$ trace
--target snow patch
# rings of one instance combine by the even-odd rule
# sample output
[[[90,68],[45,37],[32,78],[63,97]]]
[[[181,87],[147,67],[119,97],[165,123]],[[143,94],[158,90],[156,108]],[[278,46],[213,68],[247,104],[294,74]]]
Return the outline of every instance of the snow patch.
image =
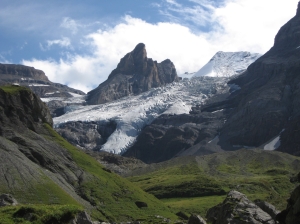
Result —
[[[81,97],[82,95],[70,92],[67,92],[74,97]]]
[[[264,150],[276,150],[281,144],[280,138],[280,134],[286,130],[284,128],[279,134],[278,136],[277,136],[271,141],[264,146]]]
[[[248,66],[259,58],[261,55],[256,53],[244,52],[217,52],[212,59],[197,72],[195,73],[194,77],[204,76],[219,77],[231,77],[231,76],[240,74],[247,69]]]
[[[264,146],[264,150],[273,150],[277,149],[280,145],[281,144],[280,140],[280,136],[275,137],[270,143],[269,143]]]
[[[214,136],[216,137],[214,138],[208,142],[208,144],[212,142],[217,142],[219,139],[219,135],[216,135],[218,136]]]
[[[35,83],[33,84],[28,85],[31,86],[45,86],[43,87],[48,86],[50,85],[48,85]]]
[[[296,49],[299,49],[300,47],[299,45]]]

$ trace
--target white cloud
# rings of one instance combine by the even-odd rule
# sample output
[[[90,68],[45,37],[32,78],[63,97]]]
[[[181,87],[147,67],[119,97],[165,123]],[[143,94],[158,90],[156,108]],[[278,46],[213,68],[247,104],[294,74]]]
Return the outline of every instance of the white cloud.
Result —
[[[208,31],[194,32],[189,28],[184,25],[186,21],[198,13],[197,9],[197,5],[192,8],[185,8],[177,9],[176,14],[173,14],[174,11],[165,11],[174,17],[178,16],[178,23],[164,22],[153,24],[148,23],[140,19],[127,16],[124,17],[122,22],[113,27],[108,27],[92,32],[85,37],[83,41],[86,47],[93,49],[93,54],[89,55],[71,55],[67,58],[59,61],[47,60],[42,61],[40,60],[23,61],[23,64],[29,65],[44,70],[49,78],[53,81],[67,84],[73,87],[81,88],[86,91],[96,87],[97,85],[106,80],[111,71],[116,67],[121,57],[132,50],[138,43],[142,42],[146,44],[148,56],[159,62],[167,58],[171,59],[174,63],[177,69],[179,75],[187,71],[192,72],[196,71],[202,67],[217,51],[246,51],[262,53],[266,52],[273,44],[274,37],[282,25],[295,15],[298,0],[282,1],[262,0],[228,0],[220,6],[207,5],[208,1],[193,0],[202,9],[205,2],[205,8],[209,8],[210,15],[205,14],[203,18],[209,18],[209,22],[212,26]],[[184,21],[180,22],[180,15],[186,14],[186,17],[182,17]],[[177,2],[169,0],[169,3],[176,6]]]
[[[69,30],[74,34],[76,34],[77,33],[80,26],[76,21],[68,17],[65,17],[60,25],[60,26]]]
[[[0,54],[0,63],[7,64],[11,63],[11,62],[7,60],[4,56]]]
[[[62,47],[70,47],[71,43],[70,39],[66,37],[61,38],[63,39],[52,40],[48,40],[47,42],[47,46],[50,47],[53,45],[58,45]]]

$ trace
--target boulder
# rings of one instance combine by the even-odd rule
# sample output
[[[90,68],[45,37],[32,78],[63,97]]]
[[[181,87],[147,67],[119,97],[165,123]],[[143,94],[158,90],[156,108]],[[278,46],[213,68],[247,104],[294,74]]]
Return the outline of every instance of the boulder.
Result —
[[[0,207],[7,206],[14,206],[18,204],[17,200],[13,198],[13,196],[9,194],[4,194],[0,195]]]
[[[94,224],[94,221],[93,223],[89,215],[86,211],[83,211],[78,214],[76,216],[70,223],[71,224]]]
[[[238,224],[247,223],[258,224],[262,223],[267,224],[275,224],[275,222],[271,215],[267,213],[260,208],[251,201],[243,194],[237,191],[233,190],[228,193],[228,194],[225,200],[220,204],[208,210],[206,217],[208,221],[214,224]]]
[[[275,208],[275,206],[267,202],[263,201],[259,199],[255,200],[254,203],[264,211],[267,213],[275,220],[276,216],[280,211]]]
[[[300,223],[300,186],[299,186],[295,188],[295,189],[292,193],[290,198],[288,200],[287,208],[281,212],[276,216],[277,222],[278,220],[280,224],[291,224]]]
[[[206,224],[206,222],[200,215],[192,214],[189,219],[188,222],[188,224]]]

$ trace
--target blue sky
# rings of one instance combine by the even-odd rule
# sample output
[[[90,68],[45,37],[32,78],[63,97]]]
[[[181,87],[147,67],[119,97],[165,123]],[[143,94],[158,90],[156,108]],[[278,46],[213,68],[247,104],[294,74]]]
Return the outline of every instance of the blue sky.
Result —
[[[275,35],[281,26],[295,15],[298,0],[252,0],[221,0],[217,1],[203,0],[112,0],[108,1],[102,0],[53,0],[49,1],[27,0],[0,0],[1,7],[0,12],[0,63],[11,63],[28,65],[43,70],[51,81],[70,85],[86,92],[94,88],[104,81],[123,56],[141,42],[146,44],[148,56],[159,62],[167,58],[171,59],[174,63],[179,75],[185,72],[194,72],[198,70],[218,51],[246,51],[264,53],[272,46]]]

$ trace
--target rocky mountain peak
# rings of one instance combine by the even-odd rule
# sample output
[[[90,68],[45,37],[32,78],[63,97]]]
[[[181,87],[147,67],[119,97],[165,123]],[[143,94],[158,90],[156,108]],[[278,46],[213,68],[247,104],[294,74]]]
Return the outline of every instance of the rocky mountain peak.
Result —
[[[139,60],[147,58],[147,56],[146,47],[144,43],[139,43],[132,52],[134,59],[137,60],[135,59]]]
[[[179,80],[175,67],[171,60],[167,59],[160,63],[147,57],[147,54],[145,44],[139,43],[134,49],[134,50],[126,54],[120,61],[116,69],[113,70],[106,81],[102,83],[95,89],[89,92],[87,99],[88,104],[100,104],[115,100],[132,94],[136,95],[149,90],[152,88],[159,87],[171,82]]]
[[[294,17],[283,26],[281,28],[275,38],[274,47],[277,50],[289,51],[289,50],[297,48],[300,46],[300,3],[299,1],[296,16]]]

